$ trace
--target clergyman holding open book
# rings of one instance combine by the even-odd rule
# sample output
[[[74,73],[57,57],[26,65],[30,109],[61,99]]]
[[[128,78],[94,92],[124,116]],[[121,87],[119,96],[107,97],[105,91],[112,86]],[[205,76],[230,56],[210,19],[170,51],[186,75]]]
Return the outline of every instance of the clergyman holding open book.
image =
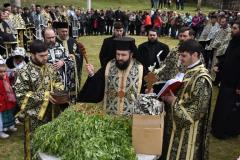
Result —
[[[163,160],[176,159],[185,159],[204,160],[208,159],[208,144],[209,127],[210,103],[211,96],[212,90],[212,80],[207,70],[201,62],[200,59],[200,54],[202,54],[202,47],[197,41],[193,40],[187,40],[180,45],[179,48],[180,55],[179,59],[182,64],[186,69],[185,74],[183,78],[183,82],[176,94],[175,94],[170,91],[170,94],[161,97],[162,99],[167,105],[165,108],[167,114],[165,122],[166,137],[165,138],[166,140],[163,146]]]

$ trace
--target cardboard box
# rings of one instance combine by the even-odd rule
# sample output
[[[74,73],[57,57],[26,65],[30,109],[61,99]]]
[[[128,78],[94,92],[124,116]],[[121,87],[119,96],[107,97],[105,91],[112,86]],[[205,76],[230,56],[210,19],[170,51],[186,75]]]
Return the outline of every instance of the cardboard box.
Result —
[[[161,155],[162,153],[163,134],[164,128],[164,114],[160,115],[140,115],[134,114],[133,117],[132,136],[132,143],[136,153],[139,154],[157,155]]]

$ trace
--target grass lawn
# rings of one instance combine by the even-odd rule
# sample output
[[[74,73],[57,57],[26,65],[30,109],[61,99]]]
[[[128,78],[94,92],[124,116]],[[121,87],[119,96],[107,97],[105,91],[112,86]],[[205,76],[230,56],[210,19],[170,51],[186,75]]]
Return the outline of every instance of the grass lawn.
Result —
[[[219,140],[211,136],[210,141],[210,160],[236,160],[239,155],[240,157],[240,137],[227,140]],[[11,138],[4,140],[0,139],[0,160],[23,160],[23,126],[18,126],[19,130],[18,132],[11,135]],[[92,63],[95,67],[96,69],[99,68],[99,63],[98,56],[101,45],[103,40],[106,36],[86,36],[84,37],[80,37],[79,40],[85,45],[87,52],[88,57],[89,59],[89,63]],[[172,48],[172,47],[176,46],[178,40],[174,40],[166,37],[167,38],[160,38],[160,42],[161,41],[167,44]],[[138,36],[134,36],[135,40],[136,38],[136,43],[139,44],[143,42],[147,39],[146,37]],[[213,108],[216,100],[217,92],[218,94],[218,90],[215,86],[213,94],[212,107]],[[84,69],[83,74],[83,82],[85,81],[86,77],[86,72]]]

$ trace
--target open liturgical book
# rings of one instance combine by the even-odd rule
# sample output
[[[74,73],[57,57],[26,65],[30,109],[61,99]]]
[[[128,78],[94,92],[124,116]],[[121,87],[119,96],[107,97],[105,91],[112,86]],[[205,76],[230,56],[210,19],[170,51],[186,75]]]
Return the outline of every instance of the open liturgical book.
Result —
[[[184,73],[178,73],[175,78],[168,80],[163,87],[159,92],[157,96],[160,97],[167,96],[165,95],[170,95],[170,91],[174,92],[172,93],[176,93],[176,92],[180,87],[182,83],[184,77]]]

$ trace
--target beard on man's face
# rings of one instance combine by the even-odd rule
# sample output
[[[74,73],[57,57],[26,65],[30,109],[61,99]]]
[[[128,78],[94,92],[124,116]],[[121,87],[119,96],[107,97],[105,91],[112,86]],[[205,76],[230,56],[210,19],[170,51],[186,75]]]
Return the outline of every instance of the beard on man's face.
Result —
[[[180,45],[185,41],[181,39],[180,39],[179,41],[179,45]]]
[[[128,61],[118,60],[116,60],[116,64],[117,68],[121,69],[119,70],[124,70],[128,68],[126,67],[128,67],[130,63],[130,59],[126,60]]]
[[[148,41],[151,43],[153,43],[157,42],[157,39],[153,38],[148,38]]]
[[[45,42],[48,47],[51,48],[55,46],[55,42],[51,41],[47,42]]]
[[[235,38],[240,37],[240,32],[234,33],[232,31],[231,36],[233,38]]]
[[[47,62],[47,60],[41,60],[36,57],[36,56],[37,55],[31,57],[31,58],[34,64],[39,65],[37,66],[42,66],[46,64]]]

